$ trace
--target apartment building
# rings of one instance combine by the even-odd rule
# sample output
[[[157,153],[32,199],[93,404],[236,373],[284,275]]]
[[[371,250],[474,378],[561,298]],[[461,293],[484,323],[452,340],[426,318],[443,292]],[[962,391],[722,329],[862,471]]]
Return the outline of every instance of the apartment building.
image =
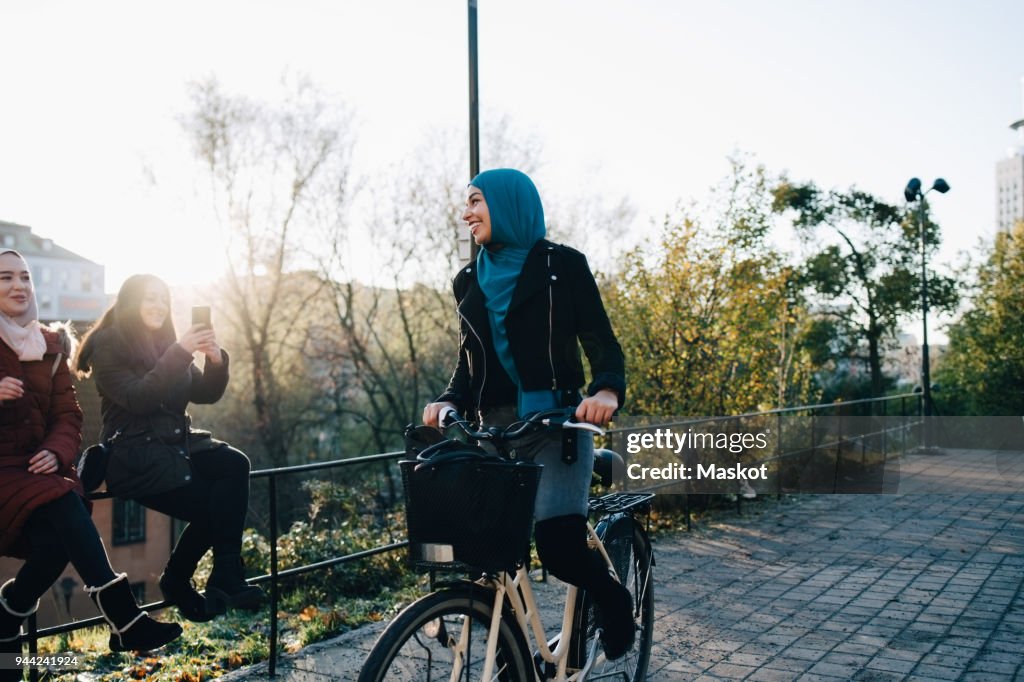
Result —
[[[1018,143],[1007,150],[1007,156],[996,163],[996,205],[997,227],[1000,231],[1008,231],[1017,221],[1024,220],[1024,117],[1010,124],[1010,128],[1018,133]],[[1024,91],[1024,79],[1022,79],[1022,91]]]

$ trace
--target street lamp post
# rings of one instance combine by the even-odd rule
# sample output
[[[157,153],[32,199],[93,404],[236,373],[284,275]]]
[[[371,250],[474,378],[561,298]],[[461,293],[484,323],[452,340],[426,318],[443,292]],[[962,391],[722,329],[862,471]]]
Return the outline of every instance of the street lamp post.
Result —
[[[930,360],[928,340],[928,284],[926,262],[925,213],[927,205],[926,194],[934,190],[944,194],[951,188],[943,178],[936,179],[929,190],[922,192],[922,182],[916,177],[909,181],[904,191],[905,199],[909,202],[918,201],[917,219],[919,231],[919,243],[921,267],[921,301],[923,330],[922,345],[922,365],[921,369],[923,412],[925,418],[932,416],[932,404],[930,370]],[[925,449],[930,446],[929,430],[926,423],[924,443]]]
[[[468,44],[469,52],[468,56],[469,72],[469,179],[472,180],[480,171],[479,118],[479,77],[477,17],[478,0],[467,0],[468,16]],[[464,263],[472,262],[477,255],[478,247],[467,231],[463,230],[458,237],[459,257]]]

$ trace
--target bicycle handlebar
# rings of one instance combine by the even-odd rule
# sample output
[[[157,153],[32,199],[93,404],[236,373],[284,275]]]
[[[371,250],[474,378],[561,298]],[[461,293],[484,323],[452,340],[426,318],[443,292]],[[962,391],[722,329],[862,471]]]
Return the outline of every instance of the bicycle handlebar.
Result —
[[[601,427],[585,422],[574,421],[575,408],[558,408],[536,412],[524,419],[514,422],[503,428],[492,427],[488,429],[478,430],[471,428],[475,425],[463,418],[454,408],[444,407],[439,414],[439,424],[444,429],[456,426],[471,439],[493,441],[511,441],[537,431],[563,429],[573,429],[589,431],[597,435],[602,435],[606,432]]]

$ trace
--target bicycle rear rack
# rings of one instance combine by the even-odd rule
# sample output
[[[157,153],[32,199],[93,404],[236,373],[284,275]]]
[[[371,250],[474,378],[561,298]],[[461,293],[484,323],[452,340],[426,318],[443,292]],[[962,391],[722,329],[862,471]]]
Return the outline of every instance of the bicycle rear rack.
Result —
[[[589,501],[589,512],[594,513],[605,513],[614,514],[633,510],[640,511],[649,510],[651,500],[656,496],[652,493],[640,493],[614,492],[598,498],[594,498]]]

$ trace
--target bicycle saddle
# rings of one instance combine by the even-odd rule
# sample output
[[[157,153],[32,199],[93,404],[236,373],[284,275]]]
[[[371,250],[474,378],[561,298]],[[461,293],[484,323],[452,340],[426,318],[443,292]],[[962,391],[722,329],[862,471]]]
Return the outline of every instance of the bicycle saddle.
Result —
[[[617,453],[611,450],[601,448],[594,451],[594,461],[593,470],[598,476],[600,480],[600,485],[604,487],[610,487],[613,483],[624,480],[625,476],[625,466],[623,458]]]

